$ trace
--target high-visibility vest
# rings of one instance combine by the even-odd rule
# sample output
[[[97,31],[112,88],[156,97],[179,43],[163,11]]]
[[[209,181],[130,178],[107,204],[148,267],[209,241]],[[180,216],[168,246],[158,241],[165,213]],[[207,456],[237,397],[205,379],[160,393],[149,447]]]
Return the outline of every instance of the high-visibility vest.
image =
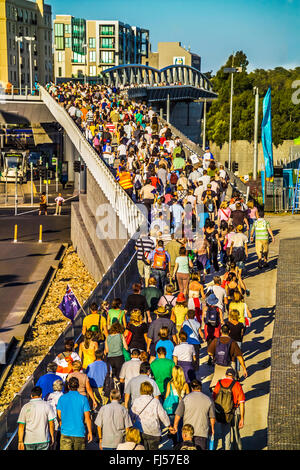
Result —
[[[132,184],[131,176],[130,172],[121,172],[119,175],[119,183],[124,190],[129,189],[133,187],[133,182]]]

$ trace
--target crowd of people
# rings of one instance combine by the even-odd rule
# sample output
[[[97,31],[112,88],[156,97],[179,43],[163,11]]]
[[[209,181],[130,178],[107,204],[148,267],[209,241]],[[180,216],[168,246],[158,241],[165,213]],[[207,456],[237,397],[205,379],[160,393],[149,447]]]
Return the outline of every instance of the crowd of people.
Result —
[[[72,338],[65,341],[65,348],[48,366],[47,374],[41,377],[32,391],[31,401],[23,407],[19,417],[19,449],[41,449],[82,450],[93,440],[99,443],[100,450],[158,450],[166,431],[174,450],[203,450],[216,447],[219,441],[223,449],[242,449],[240,430],[245,424],[245,397],[242,382],[248,376],[241,343],[251,324],[252,315],[245,300],[250,293],[245,284],[244,275],[249,245],[255,241],[259,270],[267,266],[269,237],[274,238],[270,225],[251,201],[246,204],[239,193],[228,191],[229,179],[223,165],[217,166],[208,147],[203,156],[187,154],[180,138],[173,135],[169,125],[161,125],[155,112],[144,104],[128,102],[115,88],[67,83],[59,86],[48,84],[48,91],[67,111],[132,200],[144,207],[148,224],[141,232],[136,242],[137,260],[137,281],[132,284],[132,292],[127,297],[90,305],[90,313],[83,318],[81,342],[77,345]],[[209,368],[211,377],[209,392],[202,392],[203,367]]]

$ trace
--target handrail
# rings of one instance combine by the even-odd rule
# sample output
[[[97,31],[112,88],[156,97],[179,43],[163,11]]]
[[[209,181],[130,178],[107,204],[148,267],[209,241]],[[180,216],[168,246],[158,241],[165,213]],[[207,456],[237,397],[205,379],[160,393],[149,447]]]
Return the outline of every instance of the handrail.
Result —
[[[136,205],[115,179],[110,171],[94,149],[82,134],[70,116],[51,96],[41,85],[40,87],[40,94],[43,101],[55,118],[62,126],[70,137],[72,137],[72,141],[85,163],[88,169],[96,181],[128,232],[131,238],[137,230],[145,221],[145,217]],[[128,210],[121,210],[124,206]]]

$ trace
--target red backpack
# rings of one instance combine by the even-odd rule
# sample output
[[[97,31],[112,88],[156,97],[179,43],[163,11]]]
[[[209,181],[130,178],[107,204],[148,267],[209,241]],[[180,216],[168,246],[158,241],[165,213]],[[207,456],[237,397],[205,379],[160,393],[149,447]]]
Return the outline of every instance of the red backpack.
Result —
[[[178,176],[177,176],[176,172],[172,172],[174,173],[171,173],[170,179],[170,183],[174,185],[176,184],[178,180]]]
[[[155,251],[152,268],[154,269],[158,269],[165,270],[166,268],[167,263],[167,259],[166,252],[163,250],[155,250]]]

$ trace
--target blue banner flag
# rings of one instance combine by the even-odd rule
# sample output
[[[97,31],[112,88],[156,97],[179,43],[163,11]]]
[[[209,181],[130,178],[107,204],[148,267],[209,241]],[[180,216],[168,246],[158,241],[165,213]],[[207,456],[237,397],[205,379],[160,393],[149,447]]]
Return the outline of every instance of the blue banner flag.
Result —
[[[262,137],[261,137],[263,149],[264,158],[266,175],[266,180],[273,181],[274,174],[273,167],[273,157],[272,134],[272,127],[271,104],[271,88],[269,87],[263,101],[263,117],[261,129],[262,129]]]
[[[60,309],[64,316],[71,320],[73,322],[75,317],[76,317],[78,311],[81,307],[81,306],[75,295],[69,285],[67,285],[67,289],[62,301],[58,307]]]

